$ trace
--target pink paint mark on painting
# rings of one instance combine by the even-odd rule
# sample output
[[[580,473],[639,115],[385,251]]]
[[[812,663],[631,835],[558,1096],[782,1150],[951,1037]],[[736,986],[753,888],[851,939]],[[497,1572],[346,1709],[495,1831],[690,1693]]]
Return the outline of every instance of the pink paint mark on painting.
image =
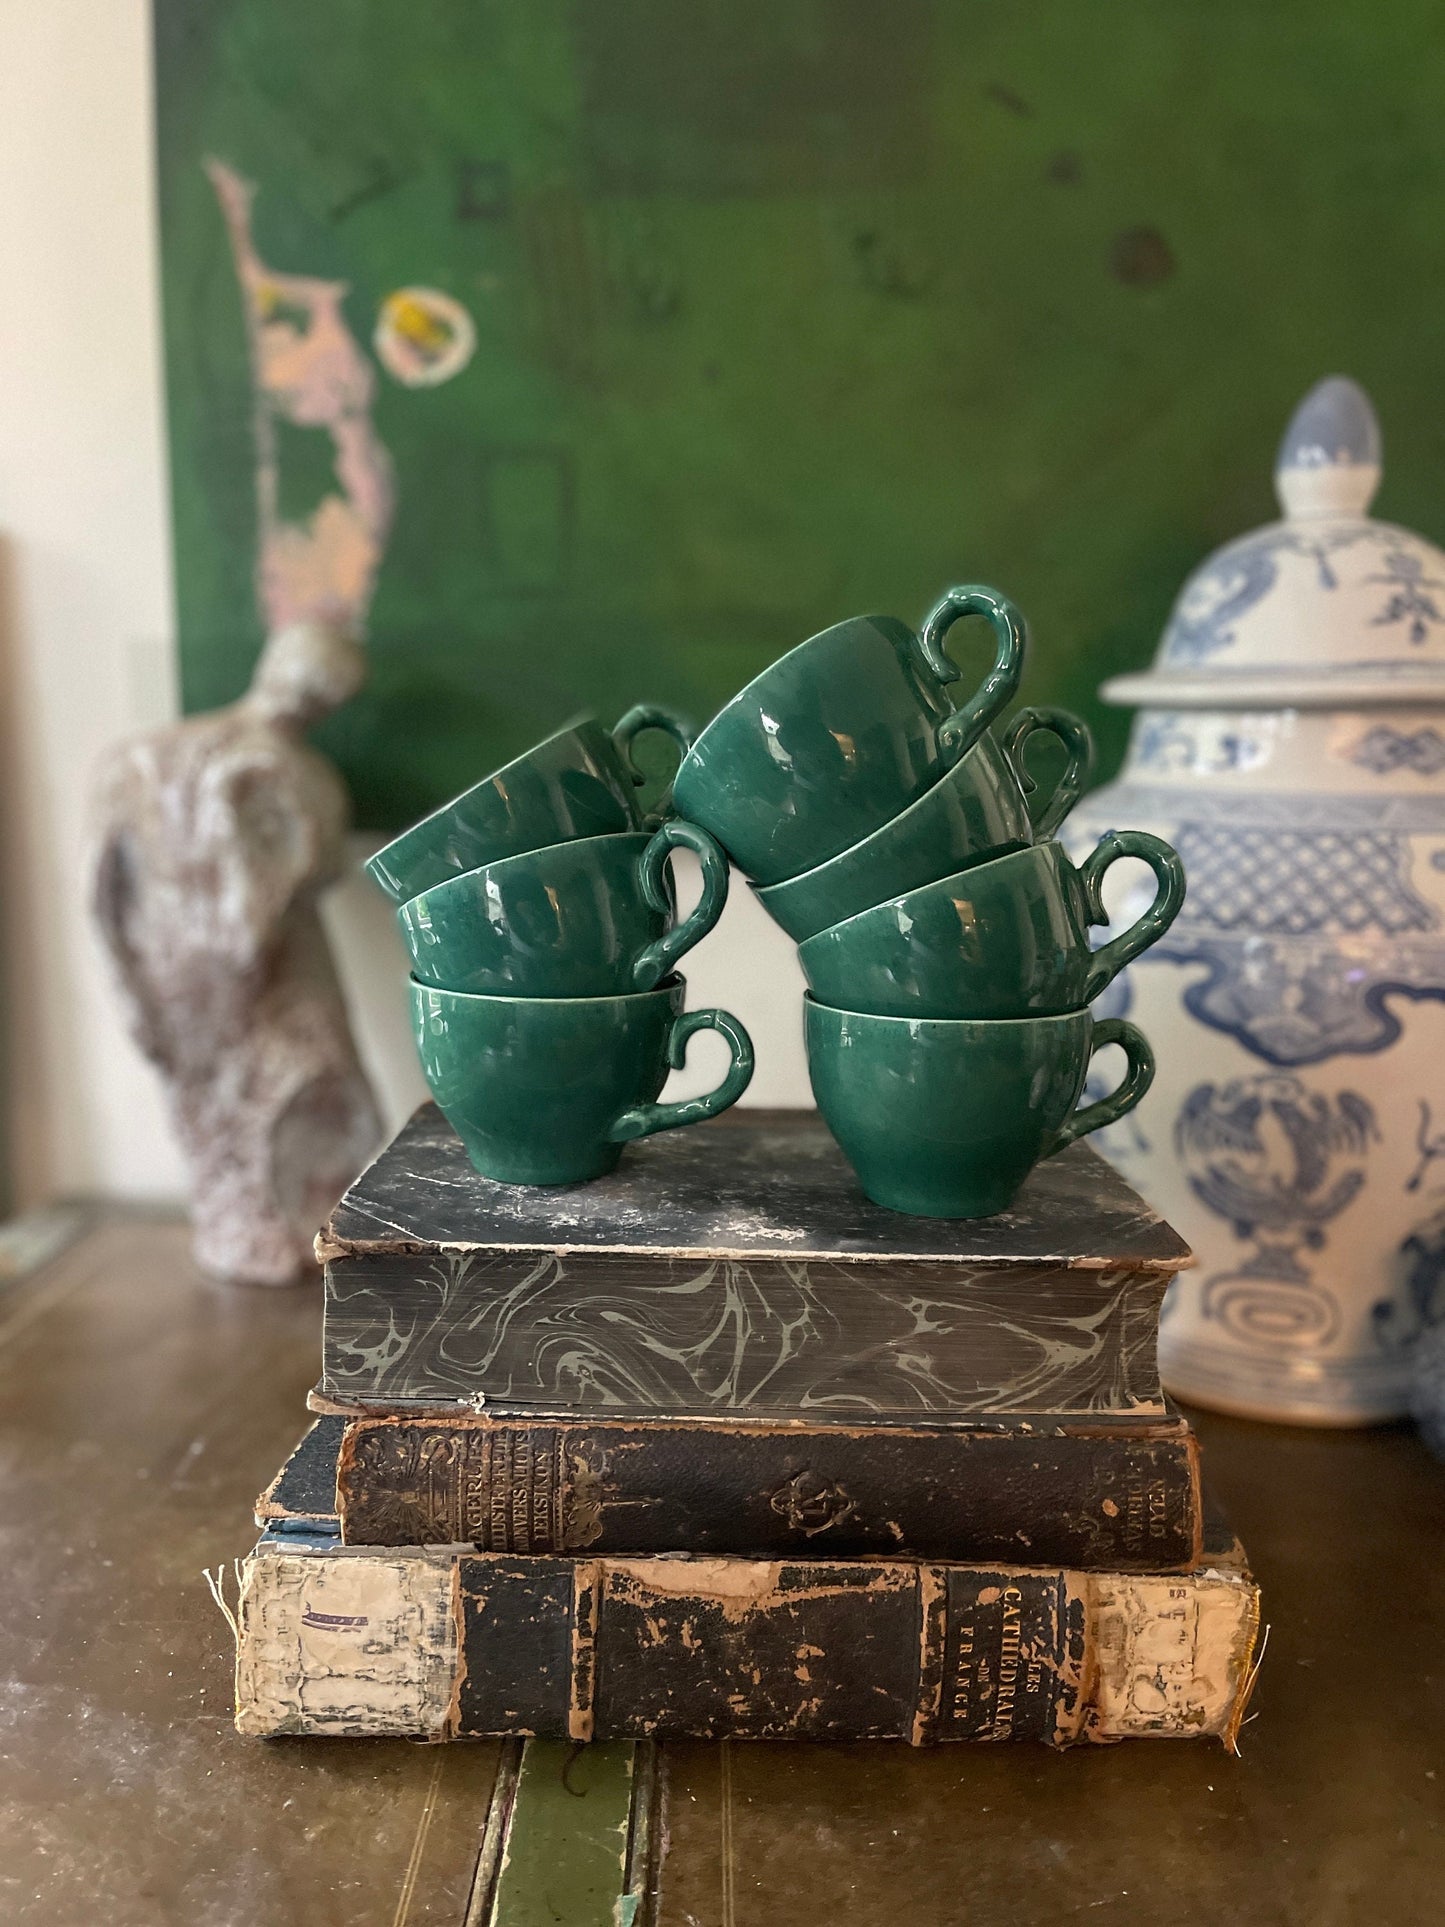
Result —
[[[395,509],[392,461],[370,418],[377,383],[371,362],[347,326],[341,306],[348,284],[279,272],[264,264],[256,250],[250,220],[255,187],[214,157],[205,166],[224,215],[244,303],[255,395],[256,476],[259,524],[257,596],[268,632],[300,620],[320,619],[362,634]],[[279,511],[278,423],[325,430],[332,438],[338,493],[327,493],[304,521],[286,520]]]

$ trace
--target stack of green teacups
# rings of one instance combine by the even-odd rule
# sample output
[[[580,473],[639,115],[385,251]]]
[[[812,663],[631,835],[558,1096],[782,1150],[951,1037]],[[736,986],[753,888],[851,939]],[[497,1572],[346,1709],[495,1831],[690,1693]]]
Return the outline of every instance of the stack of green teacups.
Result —
[[[480,1173],[502,1182],[551,1186],[592,1179],[614,1168],[626,1141],[714,1115],[736,1101],[752,1076],[752,1045],[738,1020],[719,1010],[684,1011],[685,984],[672,967],[716,922],[727,896],[727,858],[704,829],[671,819],[651,834],[641,823],[631,742],[643,727],[661,728],[686,751],[691,734],[680,720],[655,707],[638,707],[608,733],[591,720],[561,731],[413,826],[369,860],[369,873],[395,902],[412,964],[413,1026],[427,1083]],[[718,1030],[728,1041],[732,1060],[723,1083],[707,1096],[677,1103],[656,1103],[670,1069],[681,1067],[688,1038],[701,1029]],[[701,900],[683,922],[676,922],[669,856],[678,845],[695,851],[704,871]]]
[[[1085,724],[1062,710],[1025,709],[997,739],[989,727],[1018,689],[1026,637],[1019,612],[994,590],[974,586],[948,591],[917,636],[891,617],[860,617],[824,631],[782,657],[730,702],[691,745],[673,783],[677,810],[710,831],[751,879],[758,899],[795,940],[810,987],[805,1016],[809,1069],[819,1108],[872,1198],[901,1212],[971,1218],[1006,1210],[1033,1164],[1130,1110],[1148,1088],[1154,1065],[1144,1036],[1119,1019],[1095,1024],[1085,1007],[1122,966],[1166,930],[1183,900],[1183,870],[1169,846],[1138,831],[1111,834],[1077,870],[1052,836],[1083,789],[1093,752]],[[1087,929],[1106,920],[1100,894],[1104,870],[1121,855],[1142,856],[1160,881],[1154,902],[1126,933],[1093,954]],[[964,615],[984,616],[995,635],[995,662],[970,699],[955,709],[944,689],[961,674],[941,649],[945,632]],[[1050,798],[1031,818],[1022,746],[1037,729],[1061,738],[1068,763]],[[1120,1042],[1129,1057],[1127,1077],[1111,1096],[1075,1112],[1093,1051]]]

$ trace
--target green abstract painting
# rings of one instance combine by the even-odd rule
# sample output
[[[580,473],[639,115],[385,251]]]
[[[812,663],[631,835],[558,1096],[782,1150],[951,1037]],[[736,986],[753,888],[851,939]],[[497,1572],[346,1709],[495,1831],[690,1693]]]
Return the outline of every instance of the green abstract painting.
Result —
[[[1428,0],[1292,0],[1203,7],[1194,0],[692,0],[156,0],[158,151],[182,688],[188,709],[225,702],[243,689],[267,623],[319,609],[363,625],[374,662],[369,690],[325,730],[368,826],[397,827],[583,709],[610,721],[636,699],[661,700],[703,719],[777,653],[841,616],[879,610],[918,620],[947,583],[985,580],[1021,603],[1034,637],[1024,696],[1082,708],[1099,731],[1104,770],[1118,758],[1125,721],[1093,700],[1102,676],[1147,661],[1181,577],[1211,546],[1273,513],[1268,477],[1274,442],[1299,394],[1324,372],[1351,372],[1375,394],[1390,448],[1381,513],[1445,530],[1445,331],[1437,311],[1445,254],[1445,44]]]

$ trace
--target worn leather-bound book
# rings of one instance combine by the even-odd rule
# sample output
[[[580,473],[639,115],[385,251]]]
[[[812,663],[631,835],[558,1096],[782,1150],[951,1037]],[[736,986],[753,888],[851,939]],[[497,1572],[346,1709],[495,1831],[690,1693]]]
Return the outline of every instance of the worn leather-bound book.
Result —
[[[680,1418],[732,1414],[824,1424],[960,1423],[1017,1416],[1166,1415],[1155,1358],[1159,1303],[1172,1276],[1191,1259],[1186,1245],[1088,1145],[1079,1142],[1035,1170],[1010,1211],[980,1222],[911,1219],[869,1203],[831,1136],[813,1113],[740,1112],[631,1146],[616,1173],[588,1185],[552,1190],[502,1186],[477,1176],[438,1110],[425,1105],[347,1192],[316,1241],[326,1278],[321,1404],[574,1417],[580,1412]]]
[[[937,1741],[1032,1739],[1056,1747],[1137,1737],[1217,1736],[1232,1747],[1249,1688],[1260,1602],[1237,1545],[1221,1543],[1190,1574],[1150,1575],[896,1559],[599,1558],[475,1553],[465,1548],[349,1548],[320,1520],[303,1529],[265,1535],[243,1566],[237,1618],[237,1729],[248,1736],[413,1736],[437,1741],[513,1733],[582,1740],[655,1736]]]
[[[1009,1560],[1101,1570],[1158,1571],[1190,1567],[1201,1553],[1197,1444],[1186,1421],[1019,1422],[1007,1427],[808,1425],[720,1418],[673,1421],[591,1414],[576,1419],[320,1417],[257,1507],[261,1525],[335,1508],[344,1544],[469,1544],[488,1552],[629,1554],[674,1553],[831,1557],[903,1553],[928,1558]]]

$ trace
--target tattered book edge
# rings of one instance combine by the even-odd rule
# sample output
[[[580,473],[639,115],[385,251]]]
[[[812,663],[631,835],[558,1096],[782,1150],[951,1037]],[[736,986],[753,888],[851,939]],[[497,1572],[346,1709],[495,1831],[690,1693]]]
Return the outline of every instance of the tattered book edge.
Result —
[[[442,1420],[455,1423],[496,1420],[667,1425],[686,1429],[727,1424],[752,1431],[808,1431],[828,1426],[896,1431],[933,1431],[1026,1432],[1037,1436],[1074,1435],[1139,1438],[1170,1437],[1187,1424],[1174,1403],[1165,1396],[1114,1408],[1084,1407],[1020,1413],[967,1412],[952,1420],[942,1413],[873,1413],[835,1418],[818,1412],[753,1413],[721,1407],[706,1413],[626,1409],[602,1405],[591,1406],[492,1400],[481,1394],[449,1400],[433,1397],[381,1399],[335,1393],[320,1380],[306,1395],[306,1409],[313,1414],[351,1419]]]
[[[533,1263],[538,1257],[625,1257],[666,1262],[758,1264],[799,1264],[801,1255],[795,1245],[731,1247],[725,1245],[608,1243],[544,1240],[497,1243],[464,1239],[424,1240],[402,1236],[389,1240],[337,1239],[324,1228],[312,1240],[316,1261],[324,1268],[341,1261],[374,1257],[423,1259],[484,1257],[501,1260],[512,1257]],[[1016,1270],[1025,1267],[1036,1270],[1129,1272],[1157,1276],[1167,1282],[1180,1272],[1195,1268],[1200,1261],[1192,1251],[1161,1257],[1125,1257],[1049,1252],[1018,1258],[1001,1256],[960,1258],[953,1252],[872,1253],[811,1246],[800,1261],[872,1269],[900,1264],[965,1264],[979,1272]]]
[[[541,1239],[502,1244],[470,1239],[434,1240],[417,1237],[395,1226],[393,1236],[350,1237],[336,1230],[336,1216],[345,1209],[365,1209],[353,1202],[353,1193],[362,1190],[371,1173],[391,1156],[399,1143],[435,1105],[429,1100],[417,1106],[391,1140],[360,1171],[314,1238],[315,1257],[323,1266],[337,1259],[379,1256],[459,1256],[620,1255],[660,1259],[796,1262],[800,1255],[794,1243],[772,1247],[673,1246],[583,1243]],[[1044,1253],[1025,1260],[1002,1257],[967,1259],[981,1269],[1009,1269],[1020,1263],[1074,1269],[1122,1269],[1159,1273],[1167,1280],[1181,1270],[1193,1268],[1200,1261],[1176,1230],[1134,1193],[1153,1221],[1175,1240],[1175,1251],[1152,1258],[1119,1259],[1086,1254]],[[709,1134],[742,1130],[781,1131],[819,1125],[816,1108],[735,1107],[695,1128]],[[898,1253],[820,1250],[806,1252],[808,1261],[872,1264],[898,1262]],[[917,1262],[961,1262],[957,1252],[907,1254]],[[1108,1171],[1111,1181],[1122,1181],[1093,1146],[1080,1143],[1078,1148]]]
[[[460,1636],[451,1594],[455,1562],[445,1549],[397,1554],[383,1549],[380,1558],[364,1561],[324,1556],[340,1550],[335,1541],[263,1540],[242,1564],[236,1640],[236,1730],[249,1737],[320,1736],[449,1738],[448,1715],[458,1670]],[[365,1666],[357,1667],[345,1642],[360,1626],[367,1629]]]
[[[236,1729],[246,1737],[394,1735],[438,1741],[457,1737],[465,1663],[460,1554],[485,1564],[506,1555],[476,1555],[463,1548],[343,1548],[332,1538],[287,1541],[267,1535],[242,1564],[236,1621]],[[1066,1596],[1083,1605],[1087,1644],[1077,1668],[1061,1668],[1060,1705],[1070,1699],[1072,1716],[1056,1733],[1054,1744],[1113,1743],[1129,1737],[1217,1737],[1232,1754],[1256,1678],[1260,1598],[1237,1539],[1191,1575],[1058,1574]],[[1137,1595],[1162,1588],[1167,1598],[1191,1594],[1197,1620],[1214,1604],[1219,1624],[1185,1656],[1199,1705],[1172,1726],[1161,1717],[1163,1667],[1139,1646],[1168,1618]],[[709,1579],[730,1568],[757,1567],[755,1575],[734,1571],[729,1577],[760,1585],[786,1561],[693,1560],[686,1558],[579,1560],[576,1584],[596,1598],[604,1575],[709,1596]],[[947,1585],[947,1563],[859,1559],[846,1565],[877,1568],[879,1583],[911,1568],[934,1612],[924,1614],[917,1711],[908,1737],[915,1746],[937,1736],[936,1688],[943,1632],[938,1606]],[[400,1652],[414,1662],[414,1675],[387,1678],[378,1663],[368,1675],[326,1668],[318,1653],[333,1630],[368,1625],[368,1653]],[[286,1591],[299,1597],[309,1578],[321,1572],[327,1585],[339,1570],[345,1582],[332,1588],[328,1604],[366,1605],[367,1613],[331,1613],[307,1604],[267,1652],[266,1609]],[[1140,1624],[1134,1643],[1121,1644],[1110,1669],[1099,1635],[1111,1588],[1133,1599]],[[357,1692],[332,1707],[324,1702],[328,1681],[357,1678]],[[1002,1577],[1037,1578],[1041,1569],[992,1565],[964,1568]],[[585,1715],[573,1694],[575,1740],[591,1737],[589,1671]],[[1153,1703],[1136,1710],[1133,1699],[1141,1682]],[[419,1613],[423,1623],[414,1637],[401,1623]],[[306,1688],[319,1681],[321,1706]]]

